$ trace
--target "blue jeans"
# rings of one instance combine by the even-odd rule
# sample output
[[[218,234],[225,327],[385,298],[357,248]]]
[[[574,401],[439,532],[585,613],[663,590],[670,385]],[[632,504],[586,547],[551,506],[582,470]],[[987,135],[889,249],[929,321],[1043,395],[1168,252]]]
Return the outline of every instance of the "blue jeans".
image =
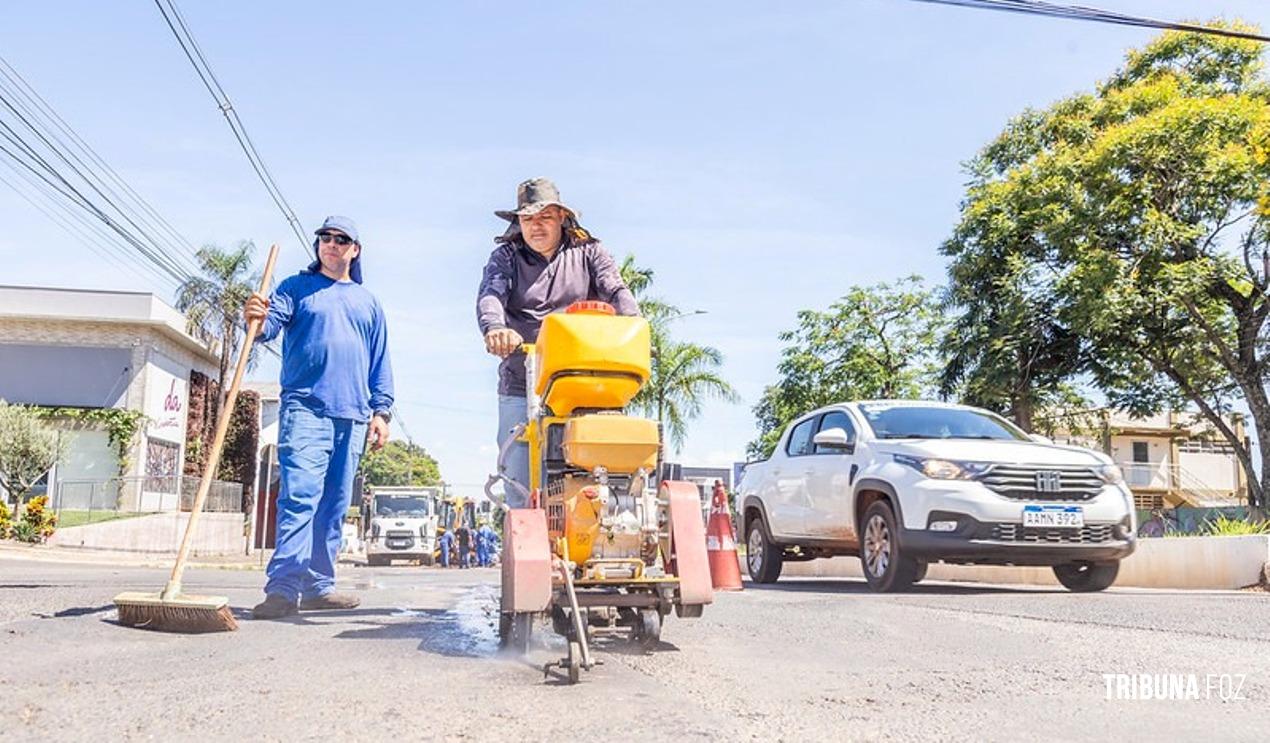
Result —
[[[442,567],[450,567],[451,553],[453,546],[453,539],[447,532],[439,541],[441,563]]]
[[[335,564],[341,543],[341,525],[350,503],[353,480],[366,442],[367,423],[322,416],[297,403],[286,403],[280,413],[278,450],[281,484],[278,502],[276,547],[267,569],[266,593],[280,595],[290,600],[301,597],[312,598],[329,593],[334,590]]]
[[[497,440],[500,449],[515,427],[522,423],[527,422],[528,404],[525,396],[499,395],[499,426]],[[520,442],[513,445],[505,462],[504,474],[509,478],[529,489],[529,449],[526,443]],[[505,487],[507,504],[513,508],[523,508],[528,506],[527,500],[520,494],[515,492],[510,488]]]

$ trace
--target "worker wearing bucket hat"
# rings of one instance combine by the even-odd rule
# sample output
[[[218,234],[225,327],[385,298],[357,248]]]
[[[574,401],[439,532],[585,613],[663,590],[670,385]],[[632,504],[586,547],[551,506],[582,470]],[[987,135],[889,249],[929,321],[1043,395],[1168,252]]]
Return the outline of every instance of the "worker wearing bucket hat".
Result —
[[[497,216],[511,223],[495,241],[497,245],[485,267],[477,296],[477,319],[488,352],[501,358],[498,377],[499,417],[497,441],[501,450],[515,427],[527,420],[525,357],[520,345],[534,342],[545,315],[562,311],[575,301],[598,300],[612,304],[620,315],[639,315],[639,308],[610,253],[581,225],[579,213],[564,202],[555,184],[545,178],[534,178],[518,185],[516,209],[495,211]],[[523,442],[513,445],[506,462],[506,476],[528,490],[528,447]],[[525,507],[522,493],[507,492],[507,500],[510,507]]]

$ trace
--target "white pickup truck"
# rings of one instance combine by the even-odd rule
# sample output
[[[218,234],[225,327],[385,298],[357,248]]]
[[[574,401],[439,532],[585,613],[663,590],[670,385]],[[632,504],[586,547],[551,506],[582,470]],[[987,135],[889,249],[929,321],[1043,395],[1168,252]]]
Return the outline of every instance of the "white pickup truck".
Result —
[[[858,556],[871,589],[900,592],[923,578],[929,562],[1052,567],[1058,580],[1071,591],[1099,591],[1113,584],[1121,561],[1134,550],[1136,529],[1132,497],[1119,470],[1106,455],[1077,447],[1059,446],[1029,435],[990,411],[944,403],[900,401],[840,403],[817,410],[791,422],[770,459],[747,465],[738,488],[739,531],[745,540],[748,572],[753,580],[766,583],[778,579],[784,562],[842,555]]]

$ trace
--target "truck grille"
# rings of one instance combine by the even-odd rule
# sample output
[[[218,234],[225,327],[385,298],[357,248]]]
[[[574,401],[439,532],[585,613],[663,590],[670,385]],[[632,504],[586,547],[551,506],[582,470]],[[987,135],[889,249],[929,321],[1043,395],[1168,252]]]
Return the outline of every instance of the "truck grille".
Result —
[[[409,531],[387,531],[385,537],[385,546],[390,549],[397,550],[406,550],[413,549],[415,545],[416,533]]]
[[[1018,500],[1079,502],[1093,499],[1105,485],[1092,468],[1082,467],[1061,466],[1053,467],[1018,465],[995,465],[979,478],[986,487],[1005,497]],[[1042,491],[1038,488],[1042,481],[1055,490]]]
[[[1026,527],[1016,524],[1006,524],[999,523],[991,525],[989,538],[995,541],[1047,544],[1098,544],[1114,541],[1113,524],[1088,525],[1078,529],[1060,529],[1040,527]]]

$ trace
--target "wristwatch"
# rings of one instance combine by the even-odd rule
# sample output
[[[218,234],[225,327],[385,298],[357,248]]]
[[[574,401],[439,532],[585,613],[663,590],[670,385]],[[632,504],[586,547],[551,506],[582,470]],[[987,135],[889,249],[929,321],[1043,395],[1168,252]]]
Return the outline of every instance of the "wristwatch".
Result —
[[[387,409],[383,409],[381,410],[376,410],[373,415],[376,417],[379,417],[383,419],[385,423],[390,423],[392,418],[391,410]]]

